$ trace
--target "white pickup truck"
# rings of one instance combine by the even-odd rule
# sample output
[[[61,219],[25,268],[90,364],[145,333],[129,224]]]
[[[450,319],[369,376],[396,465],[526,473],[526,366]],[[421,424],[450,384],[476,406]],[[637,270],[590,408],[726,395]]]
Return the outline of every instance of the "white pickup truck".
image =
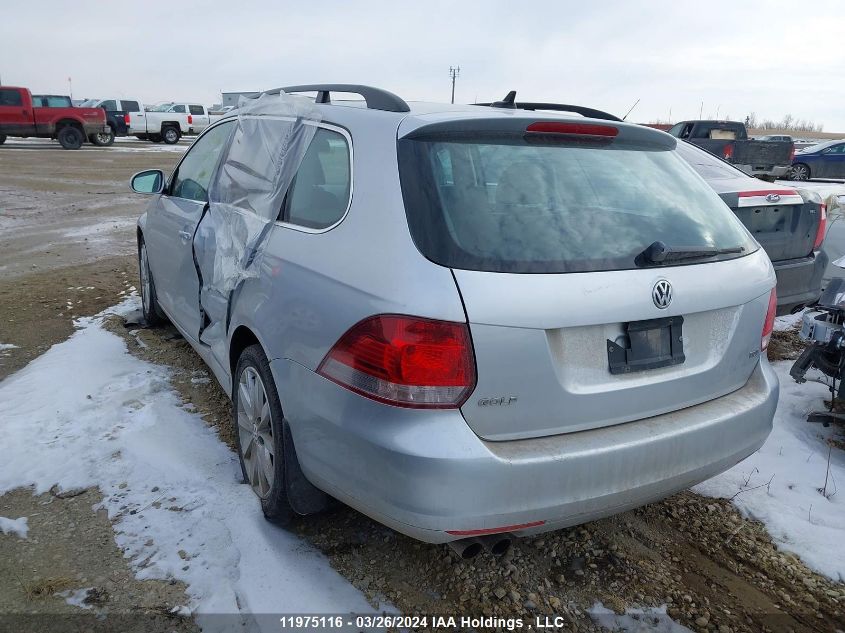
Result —
[[[136,133],[135,136],[140,139],[145,139],[155,142],[164,142],[168,144],[174,144],[178,142],[182,135],[193,135],[198,134],[205,130],[216,117],[212,117],[205,106],[193,103],[171,103],[157,105],[146,110],[145,123],[146,127],[145,131]]]

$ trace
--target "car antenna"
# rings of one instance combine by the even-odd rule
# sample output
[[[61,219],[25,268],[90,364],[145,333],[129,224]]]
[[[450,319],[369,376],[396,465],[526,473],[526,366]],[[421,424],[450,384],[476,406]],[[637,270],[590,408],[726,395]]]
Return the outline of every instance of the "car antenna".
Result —
[[[623,121],[625,121],[627,117],[633,110],[638,104],[640,101],[639,97],[636,101],[626,113],[622,118]]]
[[[516,105],[515,101],[516,97],[516,92],[514,89],[507,93],[507,94],[503,100],[492,103],[490,107],[505,108],[512,109],[516,109]]]

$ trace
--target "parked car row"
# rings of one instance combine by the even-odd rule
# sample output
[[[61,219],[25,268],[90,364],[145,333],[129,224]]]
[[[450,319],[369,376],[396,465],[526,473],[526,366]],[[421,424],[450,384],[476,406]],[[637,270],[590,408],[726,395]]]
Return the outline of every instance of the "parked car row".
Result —
[[[346,84],[285,87],[284,92],[317,91],[313,121],[265,117],[246,135],[237,116],[216,121],[195,141],[170,176],[154,169],[134,175],[132,189],[152,198],[137,227],[143,311],[150,324],[169,318],[209,366],[233,402],[233,420],[243,472],[268,519],[283,524],[322,508],[331,496],[399,531],[427,542],[448,542],[463,556],[504,551],[510,539],[592,520],[667,496],[730,467],[760,447],[771,430],[779,383],[765,356],[778,306],[774,283],[784,283],[789,302],[805,300],[770,260],[815,269],[824,232],[824,212],[816,199],[786,187],[766,187],[712,154],[671,136],[586,107],[516,103],[515,95],[485,106],[412,103],[384,90]],[[268,169],[264,144],[271,138],[311,138],[302,152],[287,151]],[[333,105],[331,91],[360,92],[367,107]],[[230,230],[236,221],[260,227],[256,233]],[[269,183],[255,174],[289,175]],[[230,202],[218,197],[231,189],[239,192]]]
[[[75,107],[68,95],[32,95],[28,89],[15,87],[0,87],[0,144],[9,136],[54,138],[66,149],[78,149],[86,141],[99,146],[110,146],[116,137],[131,135],[154,142],[177,143],[183,135],[196,135],[206,129],[212,121],[218,119],[221,115],[212,115],[205,106],[195,103],[165,103],[147,110],[140,99],[90,99]]]

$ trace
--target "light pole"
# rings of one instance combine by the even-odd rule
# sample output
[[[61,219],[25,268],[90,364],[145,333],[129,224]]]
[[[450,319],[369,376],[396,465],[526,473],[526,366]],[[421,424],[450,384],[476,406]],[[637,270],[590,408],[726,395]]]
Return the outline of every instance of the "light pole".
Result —
[[[460,66],[452,67],[450,66],[449,70],[451,78],[451,103],[454,104],[455,94],[455,87],[456,79],[459,75],[460,71]]]

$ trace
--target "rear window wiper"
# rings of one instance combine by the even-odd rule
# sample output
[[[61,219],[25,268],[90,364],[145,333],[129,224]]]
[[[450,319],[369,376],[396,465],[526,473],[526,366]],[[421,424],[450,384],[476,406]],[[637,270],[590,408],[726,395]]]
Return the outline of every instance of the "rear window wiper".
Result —
[[[687,247],[669,246],[661,241],[655,241],[634,258],[636,266],[660,265],[665,263],[697,259],[704,259],[729,254],[738,254],[744,252],[744,247],[738,246],[722,248],[703,246]]]

